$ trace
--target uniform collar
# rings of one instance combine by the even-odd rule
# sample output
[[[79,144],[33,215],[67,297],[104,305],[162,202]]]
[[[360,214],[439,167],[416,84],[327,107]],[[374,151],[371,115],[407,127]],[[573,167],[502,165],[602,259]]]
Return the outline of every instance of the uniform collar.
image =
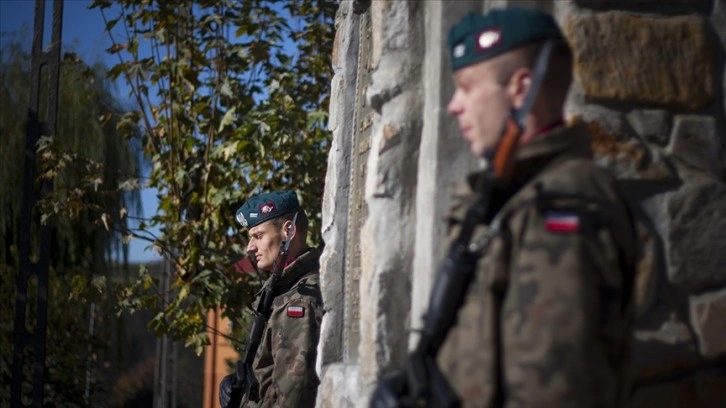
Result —
[[[590,136],[583,124],[578,124],[569,126],[550,126],[544,129],[543,132],[526,144],[519,146],[516,156],[512,178],[508,185],[522,185],[541,171],[556,158],[565,155],[569,157],[592,157],[590,146]],[[482,171],[469,175],[468,180],[471,188],[475,190],[483,175]]]
[[[302,253],[287,264],[283,270],[281,276],[277,279],[276,286],[279,288],[284,288],[292,285],[305,275],[310,272],[318,269],[319,263],[319,251],[314,248],[308,248]],[[269,278],[263,287],[269,284]]]
[[[541,134],[528,143],[519,147],[514,168],[513,180],[517,182],[525,182],[532,177],[537,174],[557,157],[564,155],[576,157],[593,157],[590,148],[590,137],[583,125],[576,125],[572,126],[559,126]]]
[[[563,119],[558,119],[558,120],[538,130],[535,134],[535,136],[539,136],[539,135],[547,133],[555,129],[565,125],[565,123]]]

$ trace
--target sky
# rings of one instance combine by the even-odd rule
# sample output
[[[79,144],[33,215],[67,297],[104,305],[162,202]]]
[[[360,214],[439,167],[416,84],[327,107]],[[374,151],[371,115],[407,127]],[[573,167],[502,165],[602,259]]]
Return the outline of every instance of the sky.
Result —
[[[62,35],[62,52],[74,50],[88,65],[99,61],[109,67],[118,62],[117,57],[109,55],[104,51],[112,45],[107,33],[105,33],[103,20],[98,9],[88,9],[91,0],[65,0],[63,10]],[[29,50],[32,42],[33,24],[35,8],[35,0],[0,0],[0,33],[11,32],[20,32],[27,36],[25,40]],[[148,243],[137,239],[131,239],[129,255],[131,262],[144,262],[162,259],[152,249],[144,250]],[[156,212],[157,206],[156,189],[144,189],[142,193],[143,217],[149,217]],[[44,44],[49,41],[51,30],[53,0],[46,0],[46,11],[44,37]],[[119,100],[124,102],[128,101],[128,88],[119,80],[117,94]],[[158,230],[151,231],[158,234]],[[0,36],[1,41],[5,36]]]

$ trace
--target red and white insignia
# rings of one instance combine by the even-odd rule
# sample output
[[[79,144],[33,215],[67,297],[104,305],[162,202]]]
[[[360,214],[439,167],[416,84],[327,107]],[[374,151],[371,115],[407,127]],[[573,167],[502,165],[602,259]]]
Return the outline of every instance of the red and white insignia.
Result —
[[[498,29],[490,29],[482,32],[478,35],[477,42],[477,50],[481,52],[481,51],[485,51],[491,48],[500,42],[501,36],[501,31]]]
[[[271,213],[275,211],[276,208],[274,203],[270,202],[268,202],[261,205],[260,204],[259,211],[264,215],[266,215]]]
[[[577,232],[579,229],[579,217],[577,213],[571,212],[565,212],[551,211],[546,214],[545,221],[546,230],[551,232],[566,233]]]
[[[287,309],[287,315],[288,317],[299,318],[304,317],[305,309],[303,306],[288,306]]]

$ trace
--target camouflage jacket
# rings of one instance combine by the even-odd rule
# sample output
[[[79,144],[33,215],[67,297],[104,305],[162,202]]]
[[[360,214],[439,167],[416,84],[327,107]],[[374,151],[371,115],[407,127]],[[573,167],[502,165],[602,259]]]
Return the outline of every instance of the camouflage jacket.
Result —
[[[617,407],[623,396],[623,381],[631,320],[630,295],[634,270],[634,231],[630,213],[617,191],[613,177],[592,162],[587,132],[581,127],[560,127],[519,148],[512,182],[505,186],[494,186],[488,217],[476,229],[470,243],[481,248],[475,276],[459,313],[456,324],[449,333],[437,358],[440,368],[467,407],[501,406],[586,407]],[[457,236],[466,211],[475,198],[475,187],[483,176],[474,173],[455,193],[453,208],[448,219],[450,240]]]
[[[271,316],[267,324],[253,364],[254,373],[260,384],[260,401],[255,402],[243,399],[241,407],[314,407],[319,381],[315,370],[316,352],[323,312],[322,296],[319,286],[319,252],[315,249],[308,249],[285,268],[276,285],[276,295],[272,305]]]

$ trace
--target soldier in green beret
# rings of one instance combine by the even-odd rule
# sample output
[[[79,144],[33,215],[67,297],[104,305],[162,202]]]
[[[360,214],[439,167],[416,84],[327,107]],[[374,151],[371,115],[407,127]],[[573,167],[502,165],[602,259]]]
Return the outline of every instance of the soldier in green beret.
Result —
[[[249,238],[247,253],[255,262],[258,269],[270,273],[276,262],[284,261],[280,275],[268,280],[255,301],[257,311],[262,295],[269,286],[273,295],[270,312],[252,366],[255,378],[258,383],[259,400],[253,401],[246,389],[239,407],[314,407],[319,380],[315,370],[316,352],[323,312],[322,296],[319,285],[319,251],[307,246],[308,220],[293,191],[281,191],[252,196],[237,211],[236,220],[248,230]],[[226,384],[234,383],[235,374],[231,374],[220,384],[220,397],[223,406],[227,404],[222,396]],[[285,243],[289,243],[285,259],[280,259],[281,249]]]
[[[588,133],[582,126],[565,124],[562,113],[572,76],[572,54],[555,21],[546,13],[529,9],[509,8],[469,14],[451,28],[448,41],[456,88],[447,109],[456,119],[472,153],[495,166],[504,148],[505,123],[516,123],[520,133],[506,173],[486,179],[486,170],[471,174],[455,192],[453,207],[448,217],[450,237],[456,237],[463,226],[466,211],[484,184],[490,182],[489,205],[486,215],[476,222],[469,247],[478,261],[454,326],[448,333],[437,358],[438,366],[465,406],[620,407],[628,389],[624,380],[631,326],[631,290],[634,272],[634,229],[629,210],[611,175],[593,163]]]

